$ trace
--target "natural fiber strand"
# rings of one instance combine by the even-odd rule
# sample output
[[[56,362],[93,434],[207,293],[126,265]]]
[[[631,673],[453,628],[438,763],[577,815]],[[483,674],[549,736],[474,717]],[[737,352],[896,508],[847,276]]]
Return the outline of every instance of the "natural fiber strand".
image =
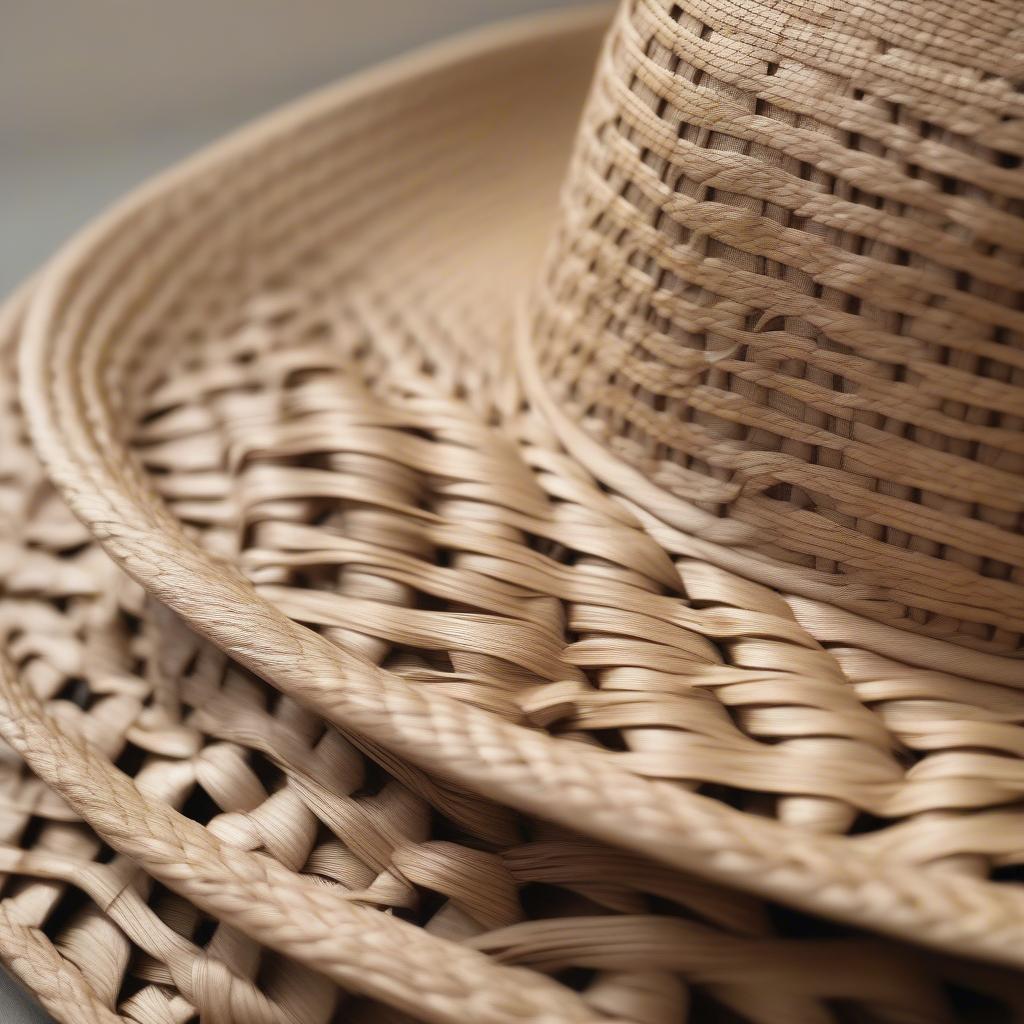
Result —
[[[573,112],[550,98],[582,85],[594,35],[571,20],[454,49],[319,98],[222,146],[117,210],[45,271],[22,342],[21,393],[37,447],[67,500],[141,588],[117,587],[146,657],[88,673],[111,696],[80,713],[62,691],[82,641],[68,628],[109,568],[87,535],[49,514],[11,547],[13,593],[45,600],[13,612],[11,699],[31,709],[32,761],[56,785],[61,749],[78,758],[61,783],[75,807],[117,834],[104,806],[73,787],[77,771],[131,786],[110,768],[126,741],[152,753],[136,779],[141,810],[171,822],[195,786],[225,812],[184,827],[202,849],[270,872],[300,893],[319,875],[384,911],[416,908],[418,886],[450,901],[426,926],[434,951],[460,942],[514,964],[601,972],[579,995],[554,987],[571,1011],[667,1022],[687,1013],[688,989],[753,1021],[835,1020],[830,1000],[852,1001],[869,1020],[953,1020],[941,978],[1014,1002],[1013,981],[869,940],[780,940],[753,902],[674,873],[673,866],[933,946],[1019,964],[1022,897],[1011,880],[1021,863],[1021,662],[1015,657],[1017,392],[996,364],[1013,360],[1011,230],[979,189],[1013,191],[1017,177],[975,144],[1007,152],[1014,146],[1001,43],[962,50],[991,76],[979,93],[967,75],[939,83],[864,43],[869,5],[819,5],[832,50],[786,50],[766,5],[748,5],[751,25],[714,3],[676,8],[651,1],[623,5],[590,100],[539,305],[521,324],[516,381],[508,295],[526,289],[551,213],[550,199]],[[227,875],[216,906],[251,935],[217,927],[232,984],[188,988],[195,944],[179,960],[164,918],[198,913],[185,899],[149,917],[147,876],[124,858],[83,875],[96,899],[120,877],[132,885],[89,923],[123,962],[136,947],[154,962],[142,999],[210,1013],[277,1004],[254,979],[267,924]],[[15,806],[46,805],[46,835],[92,860],[99,845],[45,789],[18,786]],[[44,847],[9,865],[42,881],[25,889],[34,925],[58,899]],[[539,883],[571,889],[568,913],[537,921],[522,912],[521,887]],[[67,943],[84,979],[112,1006],[123,967],[89,966]],[[191,848],[166,862],[144,843],[131,854],[158,876],[195,870]],[[320,969],[313,920],[291,919],[291,955]],[[949,139],[965,103],[988,126],[969,144]],[[989,32],[948,12],[932,34],[951,55],[950,31]],[[624,853],[536,823],[534,814],[634,851]],[[359,793],[373,761],[391,777],[377,794]],[[666,916],[648,913],[652,895],[689,908]],[[426,821],[436,812],[459,834],[435,839]],[[385,1020],[389,1011],[354,1001],[345,1011]],[[994,245],[968,256],[968,226]],[[21,455],[16,492],[39,473]],[[899,92],[895,124],[876,111]],[[919,130],[919,106],[942,128]],[[437,1020],[470,1004],[438,1003]],[[662,432],[652,462],[645,431]]]

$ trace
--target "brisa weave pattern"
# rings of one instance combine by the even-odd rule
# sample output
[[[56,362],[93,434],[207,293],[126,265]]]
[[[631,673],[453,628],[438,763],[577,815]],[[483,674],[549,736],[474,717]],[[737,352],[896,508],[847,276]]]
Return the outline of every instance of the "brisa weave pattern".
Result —
[[[0,624],[19,681],[0,675],[0,710],[5,736],[32,757],[39,779],[9,756],[4,765],[0,958],[67,1024],[182,1024],[207,1017],[237,1024],[402,1024],[410,1020],[670,1024],[732,1018],[757,1024],[832,1023],[831,1002],[840,1001],[867,1021],[954,1022],[946,986],[953,985],[976,1001],[1024,1009],[1012,973],[938,959],[865,936],[802,937],[757,901],[453,789],[383,749],[349,737],[226,659],[120,573],[41,477],[7,388],[0,382],[0,431],[17,457],[0,485],[0,513],[12,572],[0,593]],[[296,489],[288,459],[272,458],[234,482],[204,465],[210,454],[258,428],[260,443],[321,446],[325,416],[366,409],[359,375],[325,368],[338,358],[322,345],[272,345],[287,304],[263,301],[239,333],[211,346],[183,346],[171,379],[151,391],[138,451],[156,468],[176,441],[178,469],[159,478],[172,504],[222,552],[237,546],[246,521],[258,523],[245,561],[270,592],[295,568],[333,585],[308,591],[304,614],[333,594],[345,601],[346,625],[329,630],[422,686],[442,689],[505,717],[515,717],[524,670],[488,654],[486,633],[449,649],[459,671],[439,670],[437,648],[453,638],[423,629],[396,645],[392,613],[442,593],[513,608],[523,596],[463,567],[455,575],[416,557],[416,548],[460,533],[455,523],[432,525],[395,507],[423,478],[397,457],[410,438],[394,428],[399,409],[377,405],[377,419],[391,421],[392,443],[371,459],[336,442],[332,470]],[[300,524],[321,505],[330,479],[338,485],[360,479],[371,502],[338,502],[328,531]],[[489,557],[507,573],[519,562],[536,584],[546,561],[517,543],[494,544]],[[484,952],[497,963],[529,967],[539,976],[488,973],[485,962],[452,963],[454,943]],[[244,414],[221,433],[203,410],[206,402]],[[590,974],[579,999],[544,980]],[[10,308],[0,340],[8,371],[18,310]],[[290,417],[253,419],[254,411],[280,402],[298,407]],[[506,611],[506,628],[526,641],[527,623]],[[257,345],[260,372],[236,357]],[[66,791],[91,824],[78,820],[58,794]],[[239,525],[224,513],[234,498],[244,515]],[[307,377],[298,388],[281,387],[290,371]],[[422,942],[392,916],[419,925]]]
[[[6,565],[0,585],[0,734],[14,749],[3,758],[0,956],[62,1020],[170,1024],[406,1024],[563,1024],[951,1024],[1024,1015],[1022,722],[1019,661],[869,621],[756,578],[761,565],[788,582],[780,560],[758,562],[738,518],[714,518],[718,546],[686,530],[668,505],[662,518],[577,458],[515,373],[515,307],[536,275],[605,16],[580,11],[485,33],[345,84],[265,120],[148,186],[74,241],[6,313],[0,337],[0,534]],[[735,539],[734,568],[722,567],[721,541]]]
[[[636,0],[622,5],[587,108],[565,194],[565,212],[531,326],[533,355],[554,399],[613,455],[671,494],[690,534],[749,552],[767,579],[900,627],[992,652],[1019,655],[1024,624],[1024,390],[1024,177],[1018,168],[1024,148],[1024,32],[1018,3],[903,3],[791,0]]]

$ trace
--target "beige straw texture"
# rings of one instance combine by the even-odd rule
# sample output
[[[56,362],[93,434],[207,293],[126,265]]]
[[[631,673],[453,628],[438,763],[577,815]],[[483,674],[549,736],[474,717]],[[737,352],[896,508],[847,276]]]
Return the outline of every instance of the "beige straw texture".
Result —
[[[2,383],[2,433],[12,457],[2,490],[8,570],[0,603],[10,667],[0,672],[1,731],[33,764],[38,780],[6,760],[0,869],[8,872],[0,905],[0,956],[60,1022],[181,1022],[193,1019],[238,1022],[387,1021],[408,1019],[326,986],[300,964],[312,964],[354,992],[370,991],[428,1021],[625,1019],[654,1024],[717,1019],[727,1010],[751,1022],[833,1021],[829,1001],[843,1000],[869,1020],[954,1021],[944,982],[1009,1006],[1016,1004],[1013,977],[963,964],[925,961],[914,953],[862,938],[795,940],[751,900],[474,800],[435,783],[383,752],[365,760],[338,734],[226,661],[120,575],[44,483],[23,439],[11,395]],[[517,978],[511,989],[483,962],[471,960],[459,984],[450,947],[417,941],[390,916],[374,922],[383,910],[420,922],[424,931],[546,973],[580,967],[596,974],[584,992],[588,1012],[532,977]],[[9,307],[2,355],[9,360],[19,309]],[[38,784],[47,781],[96,831]],[[358,924],[357,941],[346,942],[346,918]],[[428,968],[417,972],[409,957],[423,952]],[[531,904],[552,919],[528,921]],[[367,950],[376,935],[382,944],[377,956]],[[310,940],[328,926],[328,942]],[[103,843],[121,855],[109,861]]]
[[[652,471],[648,489],[614,486],[635,447],[609,443],[587,416],[551,400],[566,379],[533,356],[564,341],[548,330],[558,273],[580,268],[571,248],[596,230],[578,206],[596,124],[631,26],[668,5],[624,5],[589,102],[555,247],[534,335],[519,331],[527,401],[516,374],[514,315],[536,276],[604,17],[578,13],[473,37],[319,95],[231,139],[134,196],[70,245],[8,314],[0,422],[13,457],[0,486],[7,561],[0,603],[6,658],[0,677],[0,731],[35,775],[9,758],[0,953],[63,1020],[267,1022],[526,1021],[939,1022],[1024,1013],[1018,976],[946,953],[1024,967],[1024,691],[1005,630],[937,627],[937,616],[879,615],[880,581],[856,591],[876,603],[823,602],[835,588],[785,560],[784,544],[749,545],[751,523],[694,492],[687,508]],[[854,924],[942,951],[929,953],[839,926]],[[678,461],[696,488],[730,482]],[[745,891],[820,915],[816,920],[757,901]],[[565,309],[593,282],[577,277]]]
[[[1024,13],[1016,0],[985,3],[773,0],[634,1],[621,6],[581,128],[558,241],[549,258],[530,348],[540,375],[565,414],[600,444],[589,465],[602,476],[601,457],[627,465],[658,486],[689,534],[777,565],[817,597],[889,624],[998,654],[1021,655],[1024,626],[1024,311],[1020,297],[1024,261],[1024,68],[1021,60]]]
[[[0,910],[0,956],[60,1021],[208,1021],[239,1022],[397,1021],[406,1017],[345,997],[300,963],[338,980],[351,993],[370,993],[422,1020],[560,1021],[614,1019],[617,1010],[636,1020],[676,1020],[686,1009],[686,989],[669,968],[683,969],[721,988],[724,1005],[749,1001],[748,986],[716,978],[704,944],[720,936],[744,944],[772,934],[755,903],[534,823],[428,780],[384,752],[368,761],[333,730],[287,701],[270,702],[268,687],[230,666],[120,575],[46,485],[21,433],[9,389],[4,388],[0,425],[11,456],[1,490],[7,561],[0,608],[6,654],[0,661],[2,733],[32,763],[38,777],[25,777],[9,754],[5,761],[0,871],[7,872]],[[550,951],[549,928],[529,937],[521,893],[534,884],[558,893],[560,958],[568,964],[594,962],[593,1007],[535,972],[512,972],[452,942],[479,945],[502,961],[534,963]],[[689,948],[670,950],[658,931],[668,919],[641,916],[653,898],[677,905]],[[647,956],[615,949],[621,928],[602,936],[603,915],[616,914],[648,949]],[[814,1013],[817,998],[781,986],[773,1015]],[[929,991],[925,972],[901,967],[883,984],[899,1000],[906,984]],[[5,382],[13,383],[10,361],[19,308],[11,305],[4,326]],[[800,951],[797,943],[780,942],[780,960]],[[650,949],[667,965],[650,970]],[[418,929],[397,920],[396,912],[421,923]],[[103,842],[122,855],[110,860]]]

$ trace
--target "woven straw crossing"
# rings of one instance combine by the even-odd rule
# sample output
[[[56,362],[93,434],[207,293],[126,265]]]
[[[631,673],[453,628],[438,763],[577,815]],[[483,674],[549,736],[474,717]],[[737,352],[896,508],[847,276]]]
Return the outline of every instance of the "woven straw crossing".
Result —
[[[3,491],[9,566],[0,611],[9,654],[19,673],[0,681],[8,740],[29,753],[39,779],[7,763],[0,864],[9,874],[0,906],[0,955],[60,1021],[187,1022],[196,1012],[241,1021],[397,1021],[409,1018],[326,986],[310,963],[356,992],[382,992],[385,1003],[410,1006],[415,1019],[535,1021],[580,1019],[579,1007],[541,986],[532,979],[515,979],[516,999],[494,1013],[495,999],[509,1000],[508,986],[478,963],[426,1005],[439,983],[434,956],[451,965],[452,950],[425,949],[426,976],[398,952],[409,936],[385,930],[381,957],[365,957],[375,929],[359,907],[403,915],[434,935],[546,973],[582,968],[597,972],[585,990],[584,1019],[652,1022],[717,1019],[726,1009],[751,1022],[830,1021],[835,999],[858,1010],[866,1020],[955,1021],[945,984],[969,994],[966,1005],[1022,1005],[1013,975],[950,961],[929,962],[907,950],[863,938],[793,939],[757,902],[454,791],[376,747],[367,758],[344,737],[201,642],[115,568],[42,479],[5,393],[1,423],[13,458]],[[255,576],[268,577],[271,566],[346,567],[336,592],[361,590],[376,604],[374,623],[346,636],[408,676],[506,716],[522,716],[515,701],[494,688],[502,679],[513,693],[523,685],[509,662],[490,661],[488,677],[429,668],[432,651],[393,643],[383,614],[395,602],[385,570],[402,561],[385,549],[358,548],[359,525],[386,529],[391,541],[424,535],[422,517],[403,520],[387,507],[339,508],[361,561],[354,570],[337,535],[278,519],[289,505],[307,515],[311,498],[283,499],[284,475],[269,506],[246,486],[246,521],[273,510],[245,557]],[[194,452],[219,442],[195,427],[205,403],[240,365],[230,338],[205,361],[186,347],[174,385],[154,388],[151,406],[165,409],[137,431],[139,448],[156,467],[165,433],[186,432]],[[178,495],[176,508],[225,548],[230,536],[223,498],[199,460],[162,483],[167,493],[204,491],[204,501]],[[318,347],[288,358],[289,369],[309,372],[322,399],[367,398],[363,385]],[[260,850],[272,890],[258,892],[256,922],[237,915],[245,850]],[[302,909],[303,880],[347,893],[359,940],[347,944],[322,890]],[[329,920],[331,963],[318,960],[308,933]],[[271,939],[264,918],[283,904],[293,922]],[[380,459],[364,464],[368,477],[402,474],[399,462]],[[90,818],[90,829],[38,781],[41,777]],[[466,569],[461,586],[485,589],[488,578]],[[296,431],[291,419],[273,427],[281,443]],[[530,562],[529,550],[511,543],[499,548]],[[102,753],[89,756],[73,738],[87,737]],[[444,579],[435,559],[419,571]],[[530,907],[557,916],[531,921]],[[259,361],[275,377],[272,351]],[[398,986],[415,977],[414,998]],[[147,799],[127,786],[131,773]],[[270,543],[290,524],[293,536]],[[110,861],[103,841],[120,853]]]
[[[517,357],[513,325],[517,299],[532,289],[603,20],[581,13],[477,37],[303,102],[156,182],[73,243],[8,313],[0,376],[4,565],[0,731],[21,757],[5,763],[0,954],[61,1020],[164,1022],[537,1021],[938,1022],[1024,1015],[1018,974],[949,955],[1023,965],[1024,703],[1014,629],[896,597],[885,567],[860,580],[843,559],[798,561],[783,529],[765,544],[759,501],[830,519],[842,554],[851,535],[1003,589],[1007,616],[1022,592],[992,548],[980,565],[848,524],[844,494],[814,474],[852,475],[851,446],[886,431],[863,413],[864,391],[817,377],[815,358],[862,369],[875,397],[914,394],[898,405],[1020,448],[1011,415],[954,417],[917,377],[879,381],[863,355],[795,323],[753,329],[737,296],[652,288],[648,257],[588,207],[612,184],[609,211],[650,201],[698,217],[734,202],[649,183],[661,157],[633,131],[677,116],[637,83],[681,78],[695,61],[763,74],[714,48],[747,45],[757,26],[719,24],[720,8],[636,3],[622,7],[587,107],[555,246]],[[711,391],[804,423],[799,407],[769,396],[782,377],[841,398],[815,429],[850,441],[838,466],[766,433],[730,434],[720,413],[686,412]],[[652,466],[640,430],[582,392],[612,396],[637,374],[625,409],[648,407],[714,452],[757,454],[726,469],[662,450]],[[921,340],[810,286],[775,252],[776,270],[752,269],[827,309],[826,323],[866,317],[901,355]],[[1013,480],[993,504],[971,503],[981,537],[1018,538],[997,511],[1020,490],[1014,463],[977,457],[980,481]],[[845,8],[817,5],[836,53],[831,66],[854,75],[863,27]],[[720,498],[757,460],[776,489],[786,469],[766,451],[809,473],[785,496]],[[1001,382],[990,355],[968,368],[951,355],[930,360],[940,387],[953,366],[985,397]],[[914,496],[861,478],[859,490],[948,519],[952,508],[922,486]],[[799,188],[818,181],[768,157],[689,140],[699,160],[752,156]],[[768,84],[807,90],[816,77],[783,53]],[[725,314],[701,344],[677,336],[694,308]],[[590,244],[624,256],[601,286],[583,254]],[[758,335],[787,355],[773,369],[754,347],[730,349],[738,331]],[[948,467],[969,454],[910,433],[902,438]],[[667,214],[649,223],[674,259],[686,248]],[[626,112],[638,96],[650,113],[630,128],[606,116],[610,97]],[[958,186],[940,194],[994,224],[988,204]],[[645,470],[659,489],[616,487],[624,465]],[[698,266],[720,268],[739,258],[712,239]],[[857,924],[943,951],[929,953],[834,924]],[[904,214],[845,198],[884,228]],[[593,331],[593,309],[612,302],[626,318]],[[651,312],[665,290],[683,301],[664,325]],[[882,261],[821,231],[824,249]],[[626,317],[626,282],[652,304]],[[679,386],[661,410],[636,395]],[[783,912],[746,891],[831,919]],[[1011,119],[1001,129],[999,152],[1012,152]],[[840,197],[816,184],[829,217]],[[891,165],[862,141],[850,150]],[[998,40],[977,60],[1000,61]],[[690,506],[668,493],[685,482]]]
[[[1024,314],[1020,295],[1024,254],[1024,107],[1020,6],[1011,0],[980,5],[719,0],[682,4],[638,0],[623,5],[603,57],[568,181],[562,227],[550,258],[532,334],[532,354],[553,397],[603,448],[673,496],[687,532],[712,542],[745,547],[753,559],[789,566],[788,584],[885,623],[999,654],[1020,654],[1024,617],[1024,390]]]
[[[381,749],[365,757],[347,738],[225,659],[122,575],[49,487],[24,439],[12,395],[11,341],[20,310],[11,305],[4,326],[1,430],[9,457],[1,487],[6,565],[0,612],[8,664],[0,684],[7,739],[30,754],[38,777],[26,775],[9,755],[4,764],[0,956],[59,1020],[158,1024],[203,1019],[249,1022],[391,1021],[411,1018],[337,990],[308,967],[313,965],[355,993],[371,992],[425,1020],[679,1020],[686,1016],[692,983],[709,1006],[758,1008],[752,1020],[817,1019],[825,1000],[849,988],[845,968],[813,992],[795,961],[816,955],[808,944],[780,937],[756,902],[515,814],[434,781]],[[865,965],[886,964],[884,981],[864,999],[943,1008],[942,995],[924,965],[877,942],[836,939],[834,951]],[[459,941],[500,960],[552,973],[579,965],[596,972],[583,1001],[533,975],[508,978],[474,958],[457,967]],[[770,998],[757,974],[771,961],[783,972]],[[751,959],[750,982],[733,975],[737,956]],[[424,942],[393,918],[394,913],[423,927]],[[89,829],[59,797],[60,791],[91,820]],[[238,910],[241,893],[248,893],[255,923]],[[963,979],[988,991],[994,982],[966,972]],[[268,928],[274,908],[294,923]],[[314,931],[327,927],[329,940],[313,942]],[[346,941],[347,918],[359,931]],[[251,888],[263,877],[271,890]]]

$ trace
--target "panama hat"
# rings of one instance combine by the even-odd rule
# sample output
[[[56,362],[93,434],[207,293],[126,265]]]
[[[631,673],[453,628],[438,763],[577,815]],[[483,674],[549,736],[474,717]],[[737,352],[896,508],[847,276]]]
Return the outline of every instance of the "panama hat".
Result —
[[[7,360],[18,359],[18,407],[6,402],[12,462],[1,730],[36,777],[11,764],[10,897],[2,903],[0,955],[65,1019],[358,1020],[681,1020],[693,985],[695,1019],[838,1020],[849,1003],[861,1019],[952,1020],[947,982],[1020,1005],[1010,975],[951,955],[1019,968],[1024,954],[1021,590],[1020,177],[1020,12],[1006,2],[976,15],[944,5],[732,3],[672,4],[643,0],[618,11],[580,118],[605,16],[573,12],[471,37],[370,73],[269,118],[150,185],[70,243],[9,309]],[[823,920],[869,929],[936,950],[930,957],[882,939],[831,934]],[[787,925],[744,893],[813,914],[820,923]]]

